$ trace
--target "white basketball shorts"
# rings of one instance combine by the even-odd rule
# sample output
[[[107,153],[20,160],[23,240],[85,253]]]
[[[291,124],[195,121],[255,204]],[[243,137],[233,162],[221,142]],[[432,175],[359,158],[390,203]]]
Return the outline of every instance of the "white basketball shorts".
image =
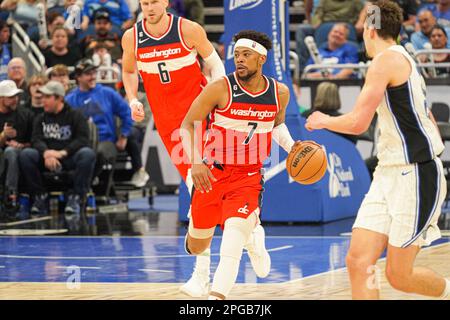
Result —
[[[354,224],[352,228],[361,228],[388,235],[390,245],[403,248],[413,245],[423,246],[430,245],[432,241],[440,238],[441,234],[437,224],[441,211],[441,207],[446,195],[447,187],[441,160],[437,158],[429,162],[406,165],[392,166],[377,166],[371,186],[363,201]]]

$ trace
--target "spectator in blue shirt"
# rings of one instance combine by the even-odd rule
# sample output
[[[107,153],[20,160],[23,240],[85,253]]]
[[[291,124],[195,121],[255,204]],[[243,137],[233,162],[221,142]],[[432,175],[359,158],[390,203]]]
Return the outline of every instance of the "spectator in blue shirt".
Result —
[[[411,35],[411,42],[416,50],[420,50],[424,49],[424,45],[430,42],[431,31],[436,24],[436,19],[433,14],[430,10],[426,9],[421,11],[418,16],[418,22],[421,30],[416,32]],[[450,32],[450,28],[446,28],[446,32],[448,33]],[[450,48],[449,44],[447,44],[447,48]]]
[[[6,22],[0,20],[0,80],[6,80],[8,77],[8,64],[12,57],[11,51],[10,38],[10,29]]]
[[[358,53],[358,48],[356,44],[349,43],[347,40],[348,39],[349,29],[345,23],[339,23],[333,26],[333,27],[328,35],[328,42],[319,48],[319,53],[322,59],[322,64],[346,64],[348,63],[353,64],[359,62]],[[351,77],[353,73],[353,69],[333,69],[329,74],[328,79],[347,79]],[[307,73],[307,78],[322,78],[324,77],[320,71]],[[307,65],[313,64],[314,63],[312,58],[310,58]]]
[[[445,27],[450,28],[450,0],[438,0],[436,4],[429,4],[424,6],[424,8],[430,10],[435,18],[436,18],[438,24]]]
[[[66,97],[66,102],[75,109],[81,109],[85,116],[94,122],[98,130],[97,162],[95,176],[100,175],[103,165],[106,163],[114,164],[117,156],[117,152],[126,150],[131,157],[134,174],[132,180],[133,184],[137,186],[144,186],[148,179],[148,175],[143,167],[137,142],[132,135],[130,136],[132,124],[131,113],[127,102],[112,88],[96,83],[97,73],[97,66],[89,59],[84,59],[77,64],[75,68],[75,78],[79,86],[72,90]],[[121,121],[120,136],[116,135],[116,124],[115,117],[119,117]]]
[[[125,0],[86,0],[84,4],[83,10],[83,14],[89,17],[91,24],[94,20],[95,11],[102,8],[106,9],[110,14],[111,22],[115,25],[119,27],[123,30],[130,28],[133,24],[133,17]]]

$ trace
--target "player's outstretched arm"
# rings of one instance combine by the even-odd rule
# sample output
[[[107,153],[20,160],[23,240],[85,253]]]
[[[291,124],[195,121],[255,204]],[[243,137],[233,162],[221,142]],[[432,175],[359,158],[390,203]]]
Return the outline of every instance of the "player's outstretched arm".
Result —
[[[138,101],[137,96],[139,83],[139,79],[137,70],[135,54],[134,50],[135,46],[135,41],[134,36],[133,29],[128,29],[124,34],[122,38],[122,46],[123,50],[122,63],[122,77],[126,93],[131,109],[132,119],[139,122],[145,119],[145,114],[143,104]]]
[[[181,130],[180,134],[184,149],[192,165],[191,172],[192,180],[195,188],[201,192],[209,192],[212,188],[211,181],[216,181],[208,167],[202,161],[202,157],[199,151],[196,147],[202,137],[198,135],[198,129],[202,127],[202,123],[212,111],[217,106],[221,107],[226,105],[228,101],[228,90],[226,80],[222,78],[207,85],[197,98],[193,102],[181,126]]]
[[[290,95],[289,88],[285,85],[281,83],[277,83],[277,87],[280,107],[280,109],[275,119],[274,128],[272,132],[272,137],[275,142],[284,149],[288,153],[293,149],[294,145],[301,142],[294,142],[285,123],[286,108],[289,102]]]
[[[384,97],[385,91],[391,80],[393,72],[398,68],[399,64],[398,56],[396,56],[391,53],[384,53],[373,60],[367,74],[365,83],[352,111],[344,115],[335,117],[330,116],[317,111],[312,114],[307,120],[305,127],[309,130],[326,129],[341,133],[357,135],[364,133],[369,127],[377,108]]]
[[[208,39],[205,31],[202,26],[195,22],[189,20],[183,19],[181,25],[183,37],[189,47],[194,47],[198,53],[203,59],[205,63],[211,71],[211,77],[213,81],[220,78],[226,74],[224,66],[222,61],[211,43]]]

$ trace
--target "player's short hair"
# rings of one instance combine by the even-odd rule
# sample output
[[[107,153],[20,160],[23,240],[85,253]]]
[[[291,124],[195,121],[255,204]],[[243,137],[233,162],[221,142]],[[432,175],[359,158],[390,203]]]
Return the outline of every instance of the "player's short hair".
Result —
[[[270,38],[264,33],[252,30],[244,30],[234,35],[233,40],[235,42],[242,38],[249,39],[254,41],[260,44],[268,50],[268,51],[272,49],[272,42]]]
[[[403,12],[400,6],[396,2],[388,0],[379,0],[372,2],[372,5],[379,8],[380,20],[380,26],[376,29],[378,36],[386,40],[391,38],[397,40],[398,36],[399,36],[403,21]]]

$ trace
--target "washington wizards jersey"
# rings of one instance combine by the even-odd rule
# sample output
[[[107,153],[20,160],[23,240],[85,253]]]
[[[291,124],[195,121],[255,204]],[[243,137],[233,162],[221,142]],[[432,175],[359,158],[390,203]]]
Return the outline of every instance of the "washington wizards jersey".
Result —
[[[255,93],[250,92],[241,86],[234,72],[225,77],[228,88],[228,93],[229,99],[227,104],[224,109],[215,108],[211,114],[211,116],[207,139],[205,146],[205,158],[214,160],[223,164],[234,165],[262,165],[263,161],[269,156],[271,148],[272,132],[274,125],[276,116],[280,108],[277,86],[277,82],[274,79],[263,76],[266,83],[265,87],[261,92]]]
[[[441,139],[438,131],[429,116],[430,111],[426,104],[426,89],[424,81],[422,77],[417,70],[416,64],[403,47],[395,45],[387,49],[402,53],[410,63],[412,68],[411,74],[407,82],[397,87],[389,87],[386,89],[385,96],[377,110],[380,133],[379,140],[377,145],[379,162],[380,165],[400,165],[426,162],[432,160],[444,150],[444,146]]]
[[[188,47],[182,36],[182,18],[169,14],[170,23],[168,28],[164,34],[158,37],[152,36],[145,26],[145,18],[134,25],[135,51],[137,67],[142,78],[145,91],[160,135],[167,135],[179,128],[193,101],[199,94],[207,82],[201,70],[197,57],[196,49]]]

